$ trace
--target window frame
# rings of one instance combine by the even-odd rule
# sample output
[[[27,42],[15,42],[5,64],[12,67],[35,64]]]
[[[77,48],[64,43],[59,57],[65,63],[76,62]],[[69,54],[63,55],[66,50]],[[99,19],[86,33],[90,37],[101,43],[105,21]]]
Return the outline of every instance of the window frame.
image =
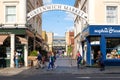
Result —
[[[15,5],[8,6],[10,5],[6,5],[5,8],[5,22],[8,23],[16,23],[17,19],[17,10],[16,12],[17,8]],[[9,14],[8,15],[9,11],[8,13],[8,8],[11,8],[9,7],[14,7],[15,11],[15,13],[11,14],[13,13]],[[8,18],[9,17],[15,17],[15,20],[13,21],[9,21]]]
[[[119,17],[118,13],[118,9],[119,9],[118,5],[106,5],[106,9],[105,7],[106,13],[105,18],[107,19],[105,19],[107,24],[118,24],[118,15]],[[110,22],[108,22],[107,18],[108,20],[107,15],[108,17],[107,11],[108,13],[107,7],[116,7],[116,14],[113,14],[116,15],[115,18],[110,19],[113,20],[114,19],[116,20],[112,21],[112,23]],[[111,16],[113,17],[113,15]]]

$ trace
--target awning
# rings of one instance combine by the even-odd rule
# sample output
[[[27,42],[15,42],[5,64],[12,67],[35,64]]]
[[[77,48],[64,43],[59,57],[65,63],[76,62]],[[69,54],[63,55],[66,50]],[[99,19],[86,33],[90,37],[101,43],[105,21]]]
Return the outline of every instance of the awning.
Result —
[[[43,38],[38,34],[36,34],[36,37],[41,40]]]
[[[4,41],[8,36],[9,35],[0,35],[0,45],[2,45]]]
[[[23,44],[27,44],[28,40],[27,42],[27,39],[17,36],[19,39],[22,45]]]
[[[34,35],[31,31],[27,30],[26,31],[27,35],[30,37],[34,37]]]
[[[34,41],[37,43],[35,44],[41,46],[43,44],[37,41]]]

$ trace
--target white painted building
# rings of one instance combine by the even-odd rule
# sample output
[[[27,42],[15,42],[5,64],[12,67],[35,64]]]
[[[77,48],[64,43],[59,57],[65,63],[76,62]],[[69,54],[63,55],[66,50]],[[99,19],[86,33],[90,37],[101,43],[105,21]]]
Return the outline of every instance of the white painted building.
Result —
[[[32,18],[31,20],[27,21],[27,13],[34,9],[43,5],[42,0],[0,0],[0,9],[1,13],[0,14],[0,39],[1,37],[0,44],[0,48],[4,51],[0,51],[3,52],[8,56],[4,59],[8,61],[7,62],[6,66],[9,67],[14,67],[14,62],[13,60],[14,56],[14,52],[15,50],[19,52],[24,55],[24,66],[28,66],[28,60],[27,58],[30,51],[31,50],[35,49],[40,46],[41,46],[41,43],[40,43],[42,31],[41,25],[42,21],[41,18],[41,14],[36,16],[37,17]],[[0,53],[1,54],[0,58],[3,58],[2,54]]]
[[[98,51],[100,50],[103,55],[103,59],[106,63],[106,65],[110,65],[108,64],[111,63],[111,65],[116,65],[113,63],[118,63],[120,62],[118,58],[119,58],[119,54],[118,53],[115,60],[114,57],[116,57],[111,54],[113,49],[116,48],[119,53],[119,50],[117,46],[120,44],[119,39],[120,39],[119,35],[120,23],[120,0],[76,0],[75,7],[76,7],[88,14],[87,22],[83,19],[78,16],[75,17],[75,44],[76,50],[74,51],[80,50],[81,53],[86,61],[87,64],[90,65],[94,64],[95,63],[94,61],[96,57]],[[110,54],[112,58],[109,61],[107,54]],[[92,56],[93,54],[93,58]],[[77,38],[78,37],[80,38]],[[115,43],[116,42],[118,43]]]
[[[53,40],[54,34],[51,32],[46,32],[47,38],[47,44],[49,48],[48,51],[53,51]]]

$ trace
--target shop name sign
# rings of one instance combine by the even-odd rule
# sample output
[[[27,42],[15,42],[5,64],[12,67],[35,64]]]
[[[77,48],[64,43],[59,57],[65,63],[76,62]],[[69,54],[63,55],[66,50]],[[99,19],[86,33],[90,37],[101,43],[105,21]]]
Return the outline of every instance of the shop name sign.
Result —
[[[46,11],[57,10],[61,10],[70,12],[79,16],[85,20],[87,21],[87,14],[81,10],[80,10],[77,8],[71,6],[59,4],[54,4],[50,5],[47,5],[43,6],[31,11],[27,14],[27,20],[29,20],[33,17],[41,13]]]
[[[11,32],[0,32],[0,34],[11,34]]]
[[[120,29],[118,28],[111,27],[107,28],[106,26],[106,28],[96,29],[95,28],[94,33],[103,34],[107,34],[118,33],[116,34],[120,33]]]

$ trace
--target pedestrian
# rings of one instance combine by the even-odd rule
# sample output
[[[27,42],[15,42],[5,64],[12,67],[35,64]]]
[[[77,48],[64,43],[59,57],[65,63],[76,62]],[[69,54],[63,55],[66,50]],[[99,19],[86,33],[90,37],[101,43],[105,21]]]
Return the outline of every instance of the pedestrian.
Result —
[[[102,53],[100,52],[102,51],[98,51],[98,57],[97,55],[98,59],[98,64],[100,68],[100,72],[101,71],[105,70],[105,66]]]
[[[41,67],[42,57],[41,53],[38,51],[37,50],[38,55],[36,59],[37,59],[37,65],[36,69],[40,68]]]
[[[0,51],[2,52],[0,55],[0,67],[1,67],[5,68],[6,66],[6,62],[5,58],[7,57],[6,53],[4,51]]]
[[[42,70],[45,66],[45,56],[42,56],[41,66]]]
[[[81,64],[82,66],[81,60],[82,62],[82,57],[79,51],[77,53],[77,67],[79,70],[80,66]]]
[[[56,58],[56,53],[53,53],[52,51],[53,61],[53,67],[56,68],[58,66],[55,64]]]
[[[15,67],[18,68],[19,66],[18,59],[19,55],[17,51],[14,51],[14,59]]]
[[[49,62],[48,67],[47,71],[48,70],[52,69],[53,71],[54,63],[54,56],[52,52],[48,53]]]

